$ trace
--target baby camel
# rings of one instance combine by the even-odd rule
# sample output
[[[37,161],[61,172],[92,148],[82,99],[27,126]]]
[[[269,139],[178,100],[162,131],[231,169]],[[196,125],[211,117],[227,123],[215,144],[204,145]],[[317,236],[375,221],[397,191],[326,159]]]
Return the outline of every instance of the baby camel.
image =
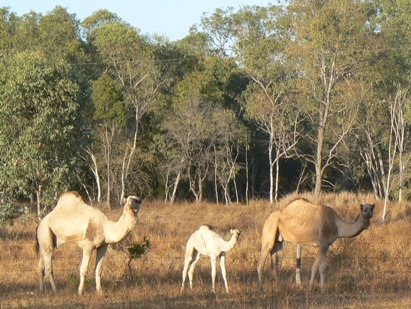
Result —
[[[215,232],[213,227],[208,225],[201,225],[198,230],[197,230],[191,234],[187,242],[186,248],[184,268],[182,274],[182,280],[181,292],[183,292],[186,277],[188,273],[190,288],[193,286],[193,274],[196,262],[197,262],[201,254],[211,257],[212,292],[215,292],[216,261],[220,257],[220,265],[226,291],[228,294],[228,288],[226,276],[225,261],[226,253],[234,248],[238,240],[242,230],[232,229],[229,232],[233,235],[229,241],[225,241],[219,234]]]
[[[102,293],[100,278],[101,274],[103,258],[107,250],[108,244],[116,243],[124,239],[135,226],[137,221],[137,215],[142,201],[139,197],[131,196],[124,200],[125,203],[123,213],[117,222],[110,221],[101,211],[86,204],[77,192],[65,192],[59,199],[57,205],[54,210],[47,215],[39,224],[37,228],[36,245],[40,257],[38,267],[40,287],[40,291],[44,292],[44,276],[48,277],[54,293],[56,289],[54,281],[52,266],[52,256],[54,248],[58,248],[65,243],[77,243],[83,250],[83,256],[80,271],[80,282],[78,292],[80,296],[83,292],[84,282],[87,271],[90,258],[94,249],[97,249],[95,271],[96,289],[98,293]]]
[[[301,245],[309,245],[319,247],[319,251],[315,259],[311,269],[311,277],[309,283],[309,292],[311,290],[315,274],[319,269],[321,291],[324,292],[324,275],[326,264],[326,256],[330,245],[332,245],[337,238],[343,238],[354,237],[358,235],[364,230],[368,228],[374,211],[375,205],[365,204],[360,206],[361,213],[353,223],[348,223],[344,221],[336,214],[335,210],[327,206],[318,205],[314,204],[303,198],[299,198],[290,202],[286,207],[279,211],[273,212],[265,222],[262,234],[262,246],[260,258],[257,269],[260,289],[262,289],[262,272],[264,264],[269,253],[273,259],[274,253],[282,249],[282,240]]]

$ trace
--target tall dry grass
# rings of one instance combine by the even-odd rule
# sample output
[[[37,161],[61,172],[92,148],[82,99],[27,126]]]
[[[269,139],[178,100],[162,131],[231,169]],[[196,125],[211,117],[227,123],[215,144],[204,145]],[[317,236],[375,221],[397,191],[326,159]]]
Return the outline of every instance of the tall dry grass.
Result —
[[[206,203],[165,205],[161,202],[144,201],[140,213],[138,226],[122,244],[108,250],[103,267],[102,283],[105,294],[102,298],[96,294],[93,269],[94,259],[90,264],[84,297],[78,297],[79,269],[82,253],[77,246],[69,244],[55,250],[54,269],[58,293],[53,295],[50,285],[46,281],[46,293],[39,296],[36,269],[38,260],[34,250],[34,243],[36,223],[33,218],[24,223],[18,222],[1,230],[0,255],[0,296],[1,308],[16,307],[90,307],[175,308],[231,308],[235,307],[250,308],[356,308],[361,307],[384,308],[411,308],[411,282],[409,278],[411,270],[411,205],[407,203],[389,203],[389,217],[383,225],[378,222],[382,212],[382,203],[374,200],[372,196],[343,193],[322,195],[321,203],[334,207],[342,218],[351,222],[358,214],[360,202],[376,203],[377,207],[370,228],[355,238],[337,240],[329,250],[325,294],[321,296],[318,280],[310,297],[306,295],[310,269],[317,249],[304,246],[302,273],[303,286],[295,286],[295,246],[287,243],[279,255],[280,276],[277,281],[271,279],[269,261],[265,265],[265,292],[259,292],[256,268],[259,257],[261,230],[265,220],[271,212],[282,207],[297,195],[287,196],[275,205],[271,205],[265,200],[254,201],[248,205],[219,205]],[[193,291],[188,288],[180,295],[181,278],[184,256],[185,243],[190,233],[203,223],[213,224],[227,240],[230,227],[240,228],[243,232],[236,247],[227,254],[226,265],[230,294],[225,293],[221,277],[218,272],[215,294],[211,293],[210,263],[208,258],[202,257],[196,267]],[[120,248],[142,240],[145,235],[151,241],[151,249],[144,257],[128,265],[128,255]],[[104,210],[110,218],[117,220],[121,213],[119,209],[114,211]],[[306,198],[311,199],[310,194],[304,194]]]

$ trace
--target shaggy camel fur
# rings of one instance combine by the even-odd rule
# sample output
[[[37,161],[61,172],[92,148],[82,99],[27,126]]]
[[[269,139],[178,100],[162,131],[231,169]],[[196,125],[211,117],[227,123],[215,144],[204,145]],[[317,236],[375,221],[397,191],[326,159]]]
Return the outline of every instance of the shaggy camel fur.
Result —
[[[309,292],[311,290],[315,274],[319,269],[321,291],[324,292],[324,275],[326,264],[326,257],[329,247],[338,238],[354,237],[358,235],[364,230],[368,228],[374,211],[375,205],[365,204],[360,206],[361,213],[353,223],[348,223],[344,221],[336,214],[335,210],[327,206],[317,205],[312,203],[305,199],[300,198],[290,202],[286,207],[279,211],[273,212],[265,222],[262,233],[262,248],[259,263],[257,268],[259,280],[260,289],[262,289],[262,272],[265,261],[269,253],[273,259],[273,254],[282,249],[282,244],[283,240],[300,245],[309,245],[319,247],[319,251],[315,259],[311,269],[311,277],[309,283]]]
[[[80,282],[78,292],[80,296],[83,292],[84,282],[87,271],[90,258],[94,249],[97,249],[95,271],[96,289],[98,293],[102,293],[100,278],[101,274],[103,258],[107,250],[108,244],[116,243],[124,239],[135,226],[137,221],[137,216],[142,200],[134,196],[130,196],[124,200],[125,203],[123,213],[117,222],[110,221],[101,211],[86,204],[77,192],[65,192],[59,199],[57,205],[54,210],[47,215],[39,224],[37,228],[36,243],[40,258],[38,267],[40,287],[40,291],[44,292],[44,276],[48,277],[51,285],[54,292],[56,292],[56,286],[54,280],[52,266],[52,256],[54,248],[58,248],[65,243],[77,243],[83,250],[83,256],[80,271]]]
[[[216,262],[219,257],[220,259],[220,266],[225,286],[225,289],[228,294],[228,288],[226,276],[225,261],[226,253],[234,248],[238,240],[242,230],[233,229],[229,230],[232,235],[230,240],[226,241],[216,232],[212,226],[206,225],[201,225],[198,230],[197,230],[191,234],[187,242],[185,256],[184,268],[182,274],[182,280],[181,292],[183,292],[186,277],[188,273],[190,288],[193,286],[193,274],[195,266],[201,254],[210,257],[211,263],[212,287],[212,291],[215,292]]]

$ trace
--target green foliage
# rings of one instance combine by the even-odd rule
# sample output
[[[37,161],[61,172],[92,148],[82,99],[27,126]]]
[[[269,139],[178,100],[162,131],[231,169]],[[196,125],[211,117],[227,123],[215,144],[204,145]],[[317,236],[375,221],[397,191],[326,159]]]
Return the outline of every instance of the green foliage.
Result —
[[[124,119],[125,113],[124,105],[122,93],[123,87],[113,79],[105,72],[98,80],[93,83],[92,94],[92,98],[94,102],[95,106],[95,111],[94,118],[97,122],[110,125],[111,124],[115,124],[120,125],[124,123]]]
[[[68,186],[71,175],[75,171],[76,157],[76,149],[80,142],[79,107],[77,96],[79,92],[79,86],[71,80],[71,73],[68,67],[63,63],[50,64],[40,54],[23,52],[10,57],[0,65],[0,117],[1,121],[0,138],[2,165],[0,171],[0,183],[5,193],[9,196],[15,196],[19,194],[31,195],[44,189],[45,197],[51,198],[55,191]],[[15,68],[10,71],[9,66]]]
[[[370,1],[348,0],[319,1],[291,0],[274,5],[219,9],[201,16],[201,23],[191,28],[189,35],[175,43],[163,37],[144,35],[112,12],[99,10],[81,22],[64,8],[57,6],[45,15],[33,12],[18,16],[7,8],[0,8],[0,192],[11,199],[40,199],[44,205],[53,205],[58,194],[64,190],[84,188],[93,198],[98,182],[102,197],[138,191],[151,195],[163,188],[179,187],[175,193],[186,199],[193,192],[200,197],[202,188],[207,199],[217,197],[223,185],[228,196],[264,195],[268,192],[267,143],[274,154],[289,140],[286,135],[296,129],[299,140],[294,161],[282,156],[280,164],[284,173],[279,191],[295,190],[298,181],[306,179],[306,189],[315,185],[308,175],[316,169],[332,186],[336,185],[341,171],[362,189],[373,190],[363,156],[373,142],[378,152],[374,157],[384,163],[388,161],[387,145],[390,131],[388,102],[394,98],[398,88],[404,93],[405,141],[410,133],[410,118],[411,22],[409,1]],[[410,183],[407,171],[404,184]],[[387,164],[377,164],[378,170]],[[405,158],[409,147],[405,145]]]
[[[151,246],[149,239],[145,236],[141,242],[137,243],[135,243],[127,248],[127,250],[129,254],[130,259],[132,259],[136,260],[140,258],[145,254],[147,254]]]
[[[3,202],[5,203],[0,203],[0,228],[1,228],[8,222],[13,225],[15,219],[16,219],[22,215],[27,214],[29,210],[27,206],[21,206],[12,204],[14,203],[8,202]]]

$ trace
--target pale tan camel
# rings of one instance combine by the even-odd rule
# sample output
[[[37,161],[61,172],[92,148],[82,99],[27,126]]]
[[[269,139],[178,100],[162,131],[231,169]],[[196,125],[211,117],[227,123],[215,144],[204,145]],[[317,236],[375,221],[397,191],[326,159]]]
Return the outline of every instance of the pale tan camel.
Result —
[[[125,203],[123,213],[117,223],[110,220],[98,209],[85,204],[80,195],[76,192],[65,192],[59,199],[57,205],[54,210],[47,215],[39,224],[37,228],[36,243],[40,258],[38,267],[40,287],[40,291],[44,292],[44,276],[48,277],[51,285],[54,292],[56,292],[56,286],[54,281],[52,265],[52,256],[54,248],[58,248],[65,243],[77,243],[83,250],[83,256],[80,271],[80,282],[78,292],[80,296],[83,292],[84,282],[87,271],[90,258],[94,249],[97,249],[95,271],[96,289],[98,293],[102,293],[100,277],[101,279],[101,274],[103,258],[107,250],[108,244],[116,243],[124,239],[135,226],[137,221],[137,216],[142,200],[134,196],[130,196],[124,200]]]
[[[212,287],[212,291],[215,292],[216,262],[219,257],[220,260],[220,266],[225,286],[225,289],[228,294],[228,288],[226,276],[225,261],[226,253],[233,249],[237,243],[242,230],[233,229],[229,230],[232,236],[227,242],[216,232],[212,226],[206,225],[201,225],[196,231],[191,234],[187,242],[186,247],[184,267],[182,274],[182,280],[181,292],[183,292],[186,277],[188,273],[190,288],[193,286],[193,274],[195,266],[201,254],[210,257],[211,263]]]
[[[311,269],[311,277],[309,283],[309,291],[311,291],[314,278],[317,271],[319,269],[321,291],[324,292],[324,275],[326,264],[326,257],[329,247],[338,238],[354,237],[360,234],[364,230],[368,228],[374,211],[375,205],[368,204],[360,205],[361,213],[354,222],[350,223],[345,222],[336,214],[335,210],[327,206],[317,205],[312,203],[305,199],[300,198],[290,202],[286,207],[279,211],[273,212],[264,223],[262,234],[262,246],[260,258],[257,269],[260,289],[262,289],[262,272],[265,261],[269,253],[273,259],[275,253],[282,249],[282,243],[284,240],[295,244],[304,245],[318,246],[319,250]]]

